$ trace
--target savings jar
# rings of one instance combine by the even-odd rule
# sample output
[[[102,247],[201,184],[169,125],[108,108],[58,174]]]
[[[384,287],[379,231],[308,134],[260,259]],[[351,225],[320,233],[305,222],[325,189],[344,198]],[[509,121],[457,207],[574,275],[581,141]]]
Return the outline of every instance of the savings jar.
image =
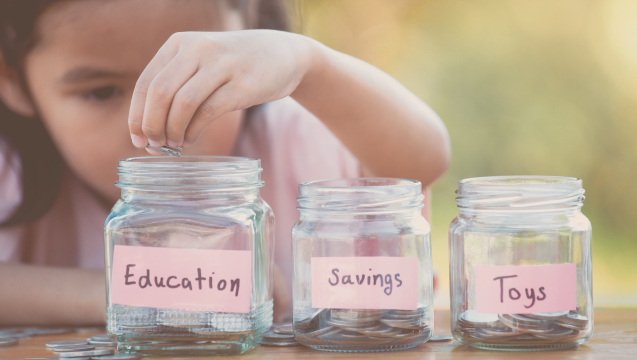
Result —
[[[452,222],[449,229],[450,261],[451,329],[456,340],[473,347],[494,350],[549,350],[572,347],[584,343],[593,333],[593,321],[591,243],[591,224],[581,211],[584,192],[581,179],[564,177],[528,176],[503,176],[465,179],[459,182],[457,193],[458,215]]]
[[[413,347],[430,339],[433,327],[432,267],[430,245],[430,227],[422,214],[423,198],[420,181],[385,178],[355,178],[307,182],[299,186],[298,208],[301,216],[292,231],[294,336],[299,343],[319,350],[353,352],[399,350]]]
[[[259,189],[263,184],[260,178],[260,161],[256,159],[232,157],[160,157],[125,158],[119,162],[119,180],[116,184],[121,190],[121,197],[106,220],[104,232],[107,294],[107,330],[110,337],[118,342],[118,352],[161,356],[239,354],[249,350],[259,343],[263,334],[272,324],[272,293],[274,216],[269,205],[260,198]]]

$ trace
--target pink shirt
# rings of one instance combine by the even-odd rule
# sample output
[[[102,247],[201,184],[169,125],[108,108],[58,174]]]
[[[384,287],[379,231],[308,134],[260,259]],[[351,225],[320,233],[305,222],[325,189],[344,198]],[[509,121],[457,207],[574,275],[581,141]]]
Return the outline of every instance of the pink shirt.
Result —
[[[312,180],[361,176],[359,163],[331,132],[314,116],[290,97],[261,106],[250,120],[239,138],[233,155],[260,158],[263,170],[262,175],[265,185],[261,190],[261,196],[274,210],[276,221],[275,261],[291,290],[291,228],[299,218],[296,200],[299,183]],[[57,202],[46,214],[32,224],[20,225],[0,229],[0,262],[24,262],[41,265],[78,267],[92,269],[102,269],[104,264],[103,225],[109,212],[73,173],[67,170]],[[6,140],[0,139],[0,150],[4,156],[0,156],[0,221],[7,219],[22,201],[19,157],[10,147]]]

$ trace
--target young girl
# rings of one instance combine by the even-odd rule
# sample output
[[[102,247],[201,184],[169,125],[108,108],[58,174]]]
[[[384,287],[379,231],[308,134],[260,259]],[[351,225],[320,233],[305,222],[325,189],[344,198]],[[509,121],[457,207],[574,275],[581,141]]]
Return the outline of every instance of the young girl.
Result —
[[[276,213],[275,320],[280,320],[289,308],[290,262],[290,229],[298,218],[295,199],[298,183],[316,179],[365,176],[413,178],[428,186],[443,174],[450,160],[449,139],[444,125],[430,108],[391,77],[368,64],[328,48],[307,37],[286,32],[286,23],[281,4],[275,0],[102,0],[3,0],[0,4],[0,102],[0,222],[0,324],[76,324],[105,322],[102,226],[111,206],[118,200],[116,165],[119,159],[147,154],[145,145],[184,146],[183,155],[231,155],[261,158],[266,185],[260,192]]]

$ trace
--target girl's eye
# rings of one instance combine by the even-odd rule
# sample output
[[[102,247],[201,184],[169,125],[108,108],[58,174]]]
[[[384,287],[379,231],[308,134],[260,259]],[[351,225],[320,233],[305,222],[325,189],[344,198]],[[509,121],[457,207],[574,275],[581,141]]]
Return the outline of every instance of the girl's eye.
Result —
[[[97,88],[85,92],[83,96],[89,100],[104,101],[109,99],[117,95],[119,91],[116,87],[112,86],[107,86],[105,87]]]

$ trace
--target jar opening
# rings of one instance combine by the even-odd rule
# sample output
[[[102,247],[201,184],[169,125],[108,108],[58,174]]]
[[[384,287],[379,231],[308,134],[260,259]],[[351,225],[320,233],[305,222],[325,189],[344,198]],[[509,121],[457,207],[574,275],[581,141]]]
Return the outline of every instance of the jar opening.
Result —
[[[490,211],[545,211],[571,209],[579,209],[584,199],[584,192],[581,179],[569,177],[547,176],[497,176],[493,177],[486,177],[470,178],[459,181],[456,200],[459,208],[463,210]]]
[[[261,168],[259,159],[226,156],[185,156],[179,157],[157,156],[137,157],[120,160],[118,168],[119,181],[115,185],[121,188],[136,188],[151,190],[155,187],[184,187],[191,191],[195,188],[206,188],[211,190],[215,188],[260,187],[264,184],[260,179]]]
[[[322,180],[307,182],[299,185],[298,210],[305,210],[354,213],[380,213],[400,211],[423,207],[423,198],[421,183],[415,180],[388,178],[347,178],[345,179]]]

